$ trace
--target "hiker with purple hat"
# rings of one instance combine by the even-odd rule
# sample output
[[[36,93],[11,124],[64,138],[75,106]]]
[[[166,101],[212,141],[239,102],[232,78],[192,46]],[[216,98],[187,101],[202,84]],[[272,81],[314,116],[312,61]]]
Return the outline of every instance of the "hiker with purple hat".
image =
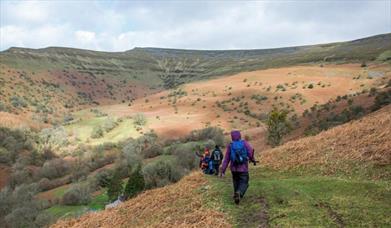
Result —
[[[241,139],[241,135],[240,131],[235,130],[231,132],[231,143],[227,145],[226,153],[224,159],[221,170],[221,178],[225,175],[226,168],[230,162],[230,168],[232,175],[233,184],[234,190],[234,200],[237,205],[243,197],[249,185],[249,173],[248,164],[249,162],[257,163],[254,159],[254,151],[251,145],[246,141]]]

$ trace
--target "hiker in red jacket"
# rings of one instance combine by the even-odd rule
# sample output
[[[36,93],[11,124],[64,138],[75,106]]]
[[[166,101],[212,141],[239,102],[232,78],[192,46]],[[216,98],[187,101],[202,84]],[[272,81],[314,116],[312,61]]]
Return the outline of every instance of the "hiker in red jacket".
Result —
[[[254,151],[250,144],[246,141],[241,139],[241,135],[239,131],[235,130],[231,132],[231,136],[232,142],[227,145],[226,153],[224,159],[221,171],[221,178],[225,175],[226,168],[230,162],[230,168],[232,175],[233,184],[234,192],[234,200],[237,205],[244,196],[246,191],[249,185],[249,181],[248,162],[250,161],[255,164],[256,162],[254,159]]]

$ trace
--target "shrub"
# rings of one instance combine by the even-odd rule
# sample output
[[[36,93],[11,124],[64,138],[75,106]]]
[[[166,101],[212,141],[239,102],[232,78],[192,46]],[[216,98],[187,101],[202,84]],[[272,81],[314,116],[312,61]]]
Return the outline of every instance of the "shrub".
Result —
[[[374,87],[372,87],[369,92],[369,96],[375,96],[377,92],[377,89]]]
[[[83,205],[87,204],[91,201],[91,197],[90,192],[91,194],[90,188],[87,184],[83,184],[79,183],[71,186],[65,193],[62,198],[62,203],[65,205]]]
[[[27,107],[27,103],[24,99],[24,98],[17,96],[14,96],[10,97],[10,102],[15,108],[26,107]]]
[[[64,176],[65,175],[69,172],[69,166],[68,162],[67,162],[62,159],[58,158],[56,159],[55,159],[48,161],[45,162],[40,171],[41,176],[50,179],[52,179]]]
[[[138,126],[144,126],[147,122],[145,115],[141,113],[137,113],[133,118],[133,123]]]
[[[2,189],[0,193],[0,219],[3,223],[1,224],[5,227],[42,227],[48,224],[50,221],[39,218],[44,215],[41,211],[43,208],[42,204],[34,197],[38,191],[38,188],[36,184],[28,184],[30,185],[23,184],[23,185],[16,187],[14,191],[7,187]]]
[[[0,147],[0,151],[0,155],[1,159],[5,161],[9,161],[9,163],[14,163],[22,151],[32,151],[34,150],[32,142],[34,138],[29,131],[16,130],[0,127]]]
[[[313,89],[314,88],[313,84],[309,84],[308,87],[309,89]]]
[[[12,160],[12,155],[13,157],[12,153],[9,153],[9,151],[3,147],[0,147],[0,163],[10,164]]]
[[[374,105],[373,104],[372,109],[373,111],[377,110],[386,105],[391,104],[391,89],[385,92],[380,92],[376,95]]]
[[[139,192],[143,191],[145,187],[145,183],[144,178],[141,172],[141,165],[138,165],[135,171],[133,171],[129,178],[124,191],[124,196],[127,198],[136,196]]]
[[[194,153],[199,150],[199,144],[194,142],[187,142],[189,143],[175,145],[172,149],[171,154],[175,156],[179,165],[186,170],[191,170],[197,167],[198,165],[198,157],[196,157]]]
[[[116,120],[113,119],[115,118],[109,117],[104,121],[103,125],[103,129],[107,132],[110,132],[112,130],[117,126],[118,126],[118,124]]]
[[[203,129],[197,130],[193,130],[188,136],[186,141],[201,141],[210,139],[214,141],[216,145],[223,145],[224,143],[224,136],[223,131],[221,128],[217,127],[208,127]]]
[[[51,184],[49,179],[47,178],[42,178],[38,183],[38,184],[40,191],[45,191],[50,189],[51,188]]]
[[[162,154],[162,148],[161,146],[157,144],[152,144],[154,145],[150,146],[143,151],[143,157],[146,158],[151,158],[156,157]]]
[[[32,182],[32,178],[31,177],[32,175],[30,171],[26,168],[23,168],[19,170],[15,170],[10,176],[8,181],[9,185],[13,188],[19,185],[23,184],[27,184]]]
[[[217,145],[216,144],[213,140],[209,139],[205,142],[204,147],[209,149],[210,150],[215,149],[213,148]]]
[[[123,183],[122,181],[120,172],[117,170],[115,170],[113,175],[108,184],[107,194],[109,198],[110,201],[115,201],[122,192],[123,188]]]
[[[73,182],[75,182],[82,179],[86,178],[90,172],[90,167],[96,168],[94,167],[94,163],[91,165],[89,165],[85,162],[77,161],[75,165],[74,164],[71,170],[71,177]]]
[[[95,126],[93,129],[91,134],[91,138],[99,138],[103,137],[104,133],[104,132],[101,126]]]
[[[68,114],[63,117],[63,122],[64,124],[68,124],[74,120],[74,117],[70,114]]]
[[[284,110],[279,111],[281,110],[274,109],[268,114],[268,118],[267,122],[268,128],[267,140],[270,145],[275,146],[280,145],[281,142],[284,135],[288,133],[291,128],[290,124],[287,119],[287,116],[288,112]]]
[[[162,187],[170,183],[172,183],[177,181],[182,177],[182,173],[178,165],[174,159],[171,160],[168,159],[164,160],[160,160],[156,162],[153,162],[149,163],[143,167],[142,172],[144,177],[146,188]]]
[[[97,184],[101,187],[103,188],[108,187],[110,181],[113,175],[113,171],[111,170],[101,170],[103,171],[99,171],[95,176],[96,179],[98,183]]]
[[[34,222],[34,220],[37,215],[36,209],[32,207],[28,207],[28,205],[25,206],[17,208],[10,213],[5,218],[6,223],[12,227],[31,227],[31,224],[35,223]]]
[[[47,128],[43,129],[39,134],[39,135],[41,142],[47,146],[52,147],[60,147],[65,146],[69,143],[68,139],[68,135],[66,129],[62,126],[58,126],[60,127]]]

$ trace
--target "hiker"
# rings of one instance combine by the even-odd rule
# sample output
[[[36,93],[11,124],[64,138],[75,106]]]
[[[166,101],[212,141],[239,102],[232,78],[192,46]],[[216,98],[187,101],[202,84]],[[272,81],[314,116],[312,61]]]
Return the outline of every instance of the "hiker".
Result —
[[[256,164],[256,162],[254,159],[253,149],[251,145],[246,141],[241,139],[241,135],[240,131],[235,130],[231,132],[231,137],[232,141],[227,146],[225,157],[222,165],[220,177],[224,177],[226,169],[229,163],[232,175],[233,184],[234,192],[234,200],[235,204],[239,204],[240,201],[244,196],[249,185],[249,181],[248,162],[250,161]]]
[[[223,159],[223,154],[218,145],[216,145],[214,150],[213,151],[211,155],[212,162],[214,175],[218,175],[219,173],[219,169]]]
[[[199,166],[204,173],[207,174],[213,174],[213,165],[209,150],[210,149],[206,148],[203,155],[201,157],[198,152],[197,154],[196,152],[197,156],[200,156],[200,161]]]

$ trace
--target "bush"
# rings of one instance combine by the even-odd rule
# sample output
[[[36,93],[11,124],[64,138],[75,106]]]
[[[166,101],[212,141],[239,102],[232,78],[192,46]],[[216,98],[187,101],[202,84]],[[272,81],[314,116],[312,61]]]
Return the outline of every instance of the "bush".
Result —
[[[70,168],[68,162],[65,161],[65,160],[58,158],[56,159],[55,159],[48,161],[45,162],[40,171],[41,176],[50,179],[52,179],[64,176],[65,175],[69,172]]]
[[[65,146],[69,143],[68,140],[68,135],[66,129],[62,126],[58,126],[60,127],[47,128],[43,129],[39,134],[40,139],[42,143],[50,147],[61,147]]]
[[[313,89],[314,88],[313,84],[309,84],[308,87],[309,89]]]
[[[122,193],[123,187],[123,183],[122,181],[120,172],[117,170],[115,170],[113,175],[108,184],[107,194],[111,202],[116,200],[121,193]]]
[[[41,191],[45,191],[50,189],[51,187],[51,183],[49,179],[47,178],[43,178],[38,182],[39,190]]]
[[[91,136],[91,138],[99,138],[103,137],[104,133],[104,132],[101,126],[95,126],[92,131]]]
[[[144,177],[146,188],[162,187],[170,183],[176,182],[177,181],[181,178],[183,173],[181,171],[178,164],[177,165],[176,160],[170,160],[166,159],[168,160],[160,160],[156,162],[153,162],[149,163],[143,167],[142,172]]]
[[[153,144],[153,145],[147,148],[143,151],[143,157],[146,158],[151,158],[156,157],[162,154],[163,150],[162,152],[162,148],[161,146],[157,144]]]
[[[118,126],[118,125],[117,121],[112,118],[113,117],[108,117],[103,124],[103,128],[106,132],[110,132],[112,130],[117,126]]]
[[[0,220],[5,223],[1,223],[5,227],[41,227],[47,225],[50,221],[42,218],[43,214],[41,211],[44,209],[42,205],[39,201],[35,199],[35,196],[38,191],[38,188],[36,184],[28,184],[30,185],[23,184],[23,185],[16,187],[14,191],[7,187],[2,189],[0,193]]]
[[[33,224],[36,216],[37,216],[37,212],[34,207],[29,207],[27,204],[26,206],[20,207],[17,208],[10,213],[5,218],[6,223],[12,227],[31,227],[31,224]]]
[[[71,177],[73,182],[75,182],[86,178],[90,172],[90,167],[96,168],[94,166],[95,163],[93,163],[89,165],[85,162],[77,161],[73,166],[71,172]]]
[[[0,159],[5,162],[14,163],[17,159],[20,153],[24,151],[34,151],[33,142],[34,138],[31,132],[27,131],[18,130],[14,130],[2,127],[0,127]]]
[[[113,175],[113,171],[111,170],[101,170],[103,171],[99,171],[95,176],[96,179],[98,183],[97,184],[101,187],[103,188],[108,187],[110,181]]]
[[[190,142],[188,143],[175,145],[172,149],[171,154],[175,156],[179,165],[186,170],[191,170],[198,167],[198,164],[199,160],[197,156],[195,156],[195,151],[199,151],[199,144],[194,142]]]
[[[223,131],[221,128],[215,127],[209,127],[199,130],[193,130],[186,139],[186,141],[199,141],[208,140],[210,139],[214,141],[216,145],[220,145],[220,146],[224,144],[224,136]]]
[[[268,114],[268,118],[267,122],[268,128],[267,140],[270,145],[275,146],[280,145],[281,142],[284,135],[288,133],[291,128],[290,124],[287,119],[287,116],[288,112],[284,110],[278,111],[280,110],[274,109]]]
[[[137,113],[133,118],[133,123],[138,126],[144,126],[147,122],[145,115],[141,113]]]
[[[130,198],[136,196],[139,192],[143,191],[145,187],[145,183],[144,178],[141,172],[141,165],[138,165],[135,171],[133,171],[129,178],[124,191],[124,195],[126,198]]]
[[[65,205],[83,205],[87,204],[91,201],[91,197],[90,192],[91,194],[90,188],[87,184],[83,184],[79,183],[71,186],[65,193],[62,198],[62,203]]]
[[[9,153],[8,150],[3,147],[0,147],[0,163],[11,164],[12,160],[12,153]]]
[[[24,184],[28,184],[32,182],[32,174],[31,170],[30,170],[25,167],[24,166],[26,165],[23,165],[23,168],[19,169],[13,171],[9,178],[8,182],[11,187],[13,188],[19,185]]]
[[[391,104],[391,89],[385,92],[380,92],[376,95],[374,105],[373,104],[372,109],[373,111],[377,110],[386,105]]]
[[[10,97],[10,102],[15,108],[26,107],[27,107],[27,103],[24,99],[24,98],[17,96],[14,96]]]

